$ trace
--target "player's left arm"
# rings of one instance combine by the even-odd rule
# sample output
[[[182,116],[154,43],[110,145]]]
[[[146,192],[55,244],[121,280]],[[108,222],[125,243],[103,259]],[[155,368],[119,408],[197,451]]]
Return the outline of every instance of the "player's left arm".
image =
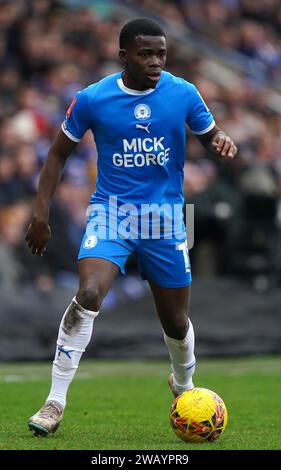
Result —
[[[234,158],[238,150],[232,139],[222,130],[216,125],[211,129],[211,130],[205,133],[200,135],[196,135],[196,136],[204,147],[205,147],[207,151],[215,155],[228,158]]]

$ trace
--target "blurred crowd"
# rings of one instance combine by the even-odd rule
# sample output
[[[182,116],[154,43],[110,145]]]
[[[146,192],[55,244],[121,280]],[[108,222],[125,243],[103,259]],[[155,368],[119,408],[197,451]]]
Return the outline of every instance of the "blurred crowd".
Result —
[[[39,173],[51,143],[64,118],[65,113],[76,91],[110,73],[120,70],[118,59],[118,38],[120,29],[128,18],[122,17],[112,1],[106,10],[99,2],[88,2],[88,7],[78,6],[82,2],[51,0],[0,0],[0,284],[35,282],[39,289],[49,291],[56,282],[69,283],[76,278],[76,255],[84,228],[89,197],[95,187],[97,153],[92,137],[89,132],[67,163],[50,212],[50,220],[53,238],[44,257],[40,260],[30,255],[24,241],[24,234],[31,217]],[[268,90],[265,85],[239,75],[227,83],[219,83],[208,77],[204,65],[206,58],[185,51],[173,40],[169,40],[167,70],[196,84],[215,117],[217,124],[229,133],[239,148],[238,158],[230,162],[218,161],[207,156],[199,142],[187,132],[188,146],[185,176],[185,193],[187,202],[195,204],[195,246],[192,252],[195,274],[202,275],[232,274],[236,272],[257,273],[260,288],[266,283],[261,274],[276,272],[279,277],[276,252],[272,254],[272,247],[278,248],[278,208],[281,192],[281,114],[269,107]],[[189,27],[215,44],[237,50],[246,56],[260,60],[268,67],[268,79],[277,81],[281,70],[280,34],[281,14],[279,0],[192,0],[188,1],[130,0],[130,6],[147,8],[163,17],[165,21]]]
[[[281,71],[281,56],[280,41],[281,19],[281,9],[279,0],[157,0],[133,0],[131,2],[158,14],[177,25],[185,25],[193,31],[209,41],[222,47],[231,49],[241,53],[252,59],[262,62],[267,68],[267,76],[280,85]]]

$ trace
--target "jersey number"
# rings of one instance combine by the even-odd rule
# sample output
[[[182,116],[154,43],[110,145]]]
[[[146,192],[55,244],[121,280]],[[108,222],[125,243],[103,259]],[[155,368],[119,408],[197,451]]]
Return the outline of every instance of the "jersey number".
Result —
[[[176,249],[182,251],[184,259],[185,268],[185,272],[189,272],[190,270],[189,256],[188,251],[187,242],[185,241],[176,246]]]

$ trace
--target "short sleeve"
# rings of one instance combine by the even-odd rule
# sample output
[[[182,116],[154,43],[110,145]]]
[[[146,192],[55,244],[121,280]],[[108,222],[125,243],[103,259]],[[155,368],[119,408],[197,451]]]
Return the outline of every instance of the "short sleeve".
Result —
[[[192,133],[196,134],[201,135],[208,132],[215,126],[215,122],[212,114],[195,86],[189,83],[188,109],[186,121]]]
[[[88,97],[86,92],[83,90],[77,93],[69,107],[66,113],[65,119],[62,124],[62,129],[69,139],[75,142],[79,142],[82,138],[84,134],[89,128],[89,114]]]

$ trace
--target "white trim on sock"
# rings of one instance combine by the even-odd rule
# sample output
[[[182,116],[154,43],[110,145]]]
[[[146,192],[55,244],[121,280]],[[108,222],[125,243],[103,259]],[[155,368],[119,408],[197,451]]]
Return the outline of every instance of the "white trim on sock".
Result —
[[[72,300],[76,305],[79,312],[85,315],[88,315],[92,317],[92,315],[95,319],[97,315],[98,317],[99,311],[94,311],[88,310],[81,306],[76,299],[76,296],[74,296]]]

